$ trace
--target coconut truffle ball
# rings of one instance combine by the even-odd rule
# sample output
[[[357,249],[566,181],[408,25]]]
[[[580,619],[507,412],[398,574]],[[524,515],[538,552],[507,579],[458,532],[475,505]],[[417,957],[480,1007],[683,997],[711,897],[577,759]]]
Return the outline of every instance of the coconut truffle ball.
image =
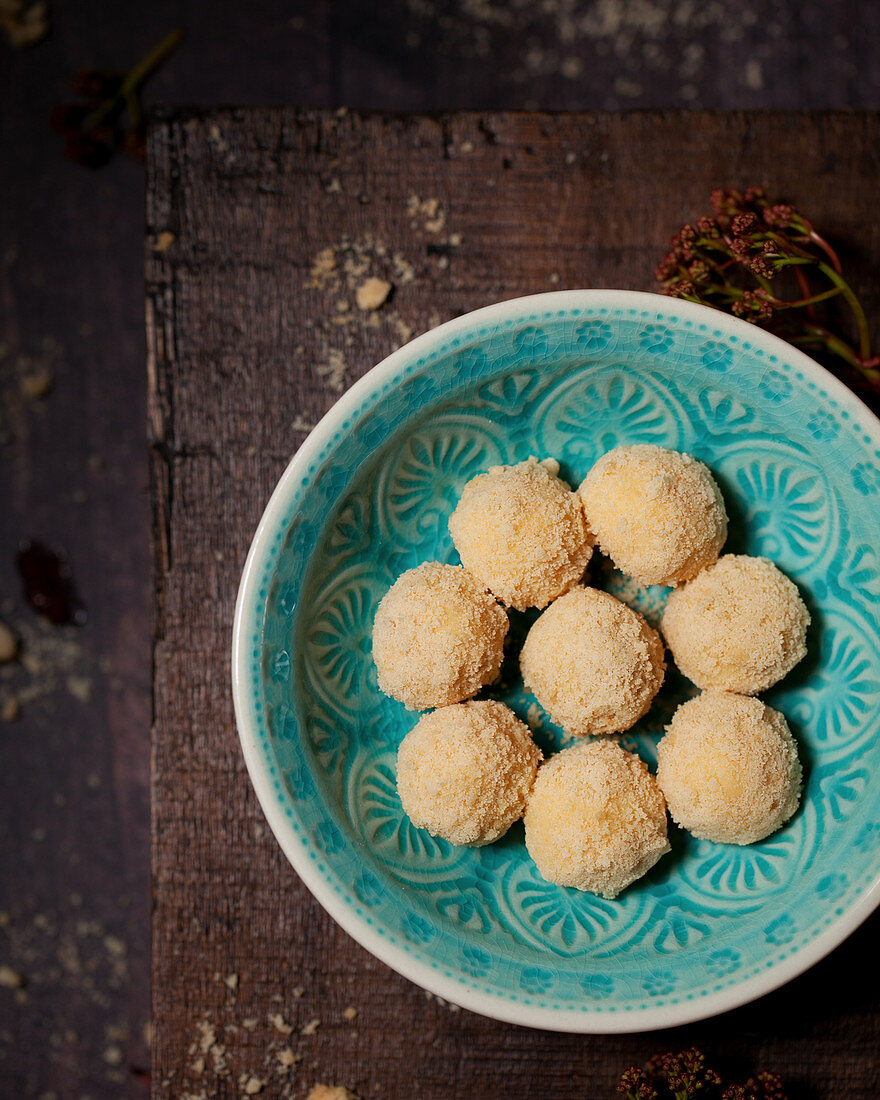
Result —
[[[708,468],[691,456],[652,445],[643,444],[616,448],[601,456],[578,489],[589,526],[598,543],[618,569],[646,585],[679,585],[716,561],[727,535],[727,517],[721,494]]]
[[[674,821],[697,836],[712,841],[743,845],[758,841],[772,834],[793,815],[799,804],[802,772],[795,743],[784,716],[756,699],[711,689],[679,707],[658,747],[657,781],[666,798]]]
[[[557,600],[532,624],[522,649],[520,663],[524,684],[556,723],[571,735],[580,736],[625,731],[646,713],[665,676],[664,647],[658,633],[636,612],[604,591],[578,586]]]
[[[556,754],[540,767],[524,814],[526,847],[543,877],[550,882],[612,898],[647,872],[670,847],[667,838],[666,806],[663,795],[643,762],[614,742],[602,739],[577,744]]]
[[[463,565],[507,605],[521,611],[530,607],[542,608],[581,579],[592,552],[592,540],[577,496],[557,477],[558,465],[553,459],[539,462],[534,457],[515,465],[493,467],[466,483],[459,503],[449,519],[449,529]]]
[[[680,671],[702,689],[714,688],[750,695],[764,690],[782,679],[806,654],[805,636],[811,618],[795,585],[769,559],[737,555],[724,555],[718,562],[670,594],[660,626]]]
[[[373,652],[380,690],[415,710],[455,703],[474,695],[480,688],[498,678],[503,655],[503,643],[509,625],[506,613],[480,583],[460,567],[430,561],[402,574],[380,602],[373,628]]]
[[[398,753],[398,789],[403,808],[415,825],[458,845],[482,846],[501,837],[522,814],[542,755],[526,727],[505,704],[493,701],[473,701],[441,708],[422,717],[401,743]]]

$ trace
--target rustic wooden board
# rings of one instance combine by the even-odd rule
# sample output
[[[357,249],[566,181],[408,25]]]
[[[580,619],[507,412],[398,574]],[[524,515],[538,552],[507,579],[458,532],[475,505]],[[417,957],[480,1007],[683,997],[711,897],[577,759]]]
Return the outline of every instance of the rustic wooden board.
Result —
[[[781,991],[718,1019],[662,1033],[602,1037],[555,1035],[500,1024],[441,1004],[375,960],[340,930],[309,895],[269,834],[245,772],[234,731],[227,657],[234,599],[243,559],[266,498],[308,429],[348,385],[409,336],[456,315],[502,298],[554,288],[601,286],[650,289],[654,264],[677,226],[704,210],[713,185],[759,183],[797,203],[846,248],[856,282],[873,316],[880,306],[880,228],[874,212],[880,187],[880,116],[873,113],[683,113],[396,116],[269,109],[170,114],[157,122],[151,134],[147,208],[147,323],[154,538],[153,921],[154,1095],[239,1095],[253,1078],[266,1095],[303,1096],[319,1081],[345,1085],[365,1097],[610,1096],[622,1070],[656,1051],[697,1043],[718,1063],[744,1075],[760,1067],[783,1073],[797,1097],[876,1097],[880,1092],[880,996],[861,961],[880,930],[876,915],[829,959]],[[382,311],[365,315],[354,304],[354,289],[367,273],[389,277],[394,294]]]

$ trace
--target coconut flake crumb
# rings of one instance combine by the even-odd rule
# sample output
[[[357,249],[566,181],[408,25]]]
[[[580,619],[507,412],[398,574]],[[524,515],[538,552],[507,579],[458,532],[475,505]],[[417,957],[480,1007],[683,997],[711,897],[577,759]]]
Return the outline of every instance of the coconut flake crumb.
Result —
[[[323,1084],[318,1084],[313,1087],[306,1100],[357,1100],[356,1095],[343,1086],[334,1086]]]
[[[267,1018],[277,1032],[283,1035],[290,1035],[294,1028],[284,1020],[283,1016],[279,1013],[274,1014],[269,1014]]]
[[[358,286],[356,293],[356,301],[358,308],[364,311],[376,310],[384,304],[392,290],[392,285],[389,281],[376,277],[370,277]]]

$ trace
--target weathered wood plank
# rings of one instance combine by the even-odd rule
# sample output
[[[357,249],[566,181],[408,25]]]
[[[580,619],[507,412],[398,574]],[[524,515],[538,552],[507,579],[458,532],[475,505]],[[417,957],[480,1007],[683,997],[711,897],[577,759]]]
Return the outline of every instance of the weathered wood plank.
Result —
[[[300,1096],[318,1080],[345,1084],[363,1095],[418,1096],[610,1095],[622,1069],[661,1048],[698,1043],[720,1064],[779,1071],[806,1096],[867,1097],[879,1093],[880,999],[859,961],[880,927],[876,916],[830,959],[788,987],[728,1016],[660,1035],[579,1037],[532,1032],[449,1010],[364,953],[313,901],[268,834],[239,756],[228,684],[228,652],[234,596],[244,555],[266,499],[292,452],[342,390],[406,338],[452,316],[502,298],[558,287],[597,286],[651,288],[653,266],[677,226],[705,209],[713,185],[758,183],[800,205],[834,237],[850,244],[854,281],[874,316],[880,307],[876,270],[880,229],[873,212],[880,176],[880,118],[875,114],[663,114],[380,116],[278,109],[169,115],[152,129],[147,211],[148,331],[155,561],[153,787],[154,1095],[235,1095],[249,1076],[265,1081],[268,1094]],[[392,280],[394,297],[376,314],[357,311],[353,290],[372,273]],[[287,1047],[303,1058],[287,1068],[277,1058]],[[176,238],[163,253],[152,247],[165,230]],[[277,1013],[294,1031],[284,1035],[269,1018]],[[313,1035],[300,1032],[313,1018],[321,1021]]]

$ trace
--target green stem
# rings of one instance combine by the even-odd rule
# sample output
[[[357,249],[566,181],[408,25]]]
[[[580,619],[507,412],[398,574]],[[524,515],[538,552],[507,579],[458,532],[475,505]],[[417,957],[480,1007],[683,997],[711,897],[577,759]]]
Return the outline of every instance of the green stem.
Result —
[[[860,361],[869,360],[871,356],[871,341],[869,325],[866,316],[859,300],[845,279],[836,271],[826,263],[820,262],[817,266],[827,278],[839,288],[841,293],[847,302],[854,315],[859,335],[859,357]]]
[[[185,36],[185,32],[178,28],[169,33],[149,54],[130,70],[122,84],[119,94],[123,96],[138,89],[149,77],[155,73],[180,44]]]
[[[805,326],[805,331],[814,346],[818,345],[824,347],[830,352],[842,358],[853,367],[861,370],[862,366],[860,358],[847,343],[823,327],[816,325]],[[797,336],[793,336],[793,340],[797,341]]]
[[[840,288],[836,287],[832,289],[812,296],[812,297],[801,299],[795,301],[784,303],[787,308],[797,308],[808,307],[829,299],[842,293]]]
[[[115,96],[108,98],[83,122],[82,129],[84,133],[90,132],[113,114],[119,106],[129,100],[144,82],[155,73],[182,41],[185,36],[183,29],[176,29],[171,32],[148,54],[127,73]]]

